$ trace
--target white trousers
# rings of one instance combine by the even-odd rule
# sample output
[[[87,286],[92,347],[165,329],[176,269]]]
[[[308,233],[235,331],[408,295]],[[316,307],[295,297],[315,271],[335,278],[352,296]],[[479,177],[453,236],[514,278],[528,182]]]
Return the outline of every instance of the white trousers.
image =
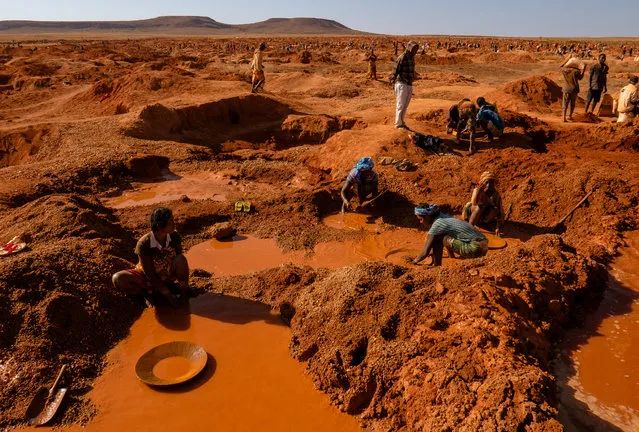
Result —
[[[633,112],[628,112],[630,113],[619,113],[617,121],[619,123],[623,123],[632,121],[634,119],[635,115]]]
[[[396,82],[395,85],[394,90],[396,94],[396,108],[395,127],[401,126],[405,124],[404,121],[405,115],[413,93],[413,86],[400,82]]]

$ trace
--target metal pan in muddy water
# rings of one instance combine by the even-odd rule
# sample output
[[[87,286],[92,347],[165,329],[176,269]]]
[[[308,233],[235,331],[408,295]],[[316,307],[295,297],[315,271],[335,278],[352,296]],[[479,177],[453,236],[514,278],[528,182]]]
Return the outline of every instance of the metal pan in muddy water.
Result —
[[[190,342],[184,341],[176,341],[163,344],[151,349],[141,356],[137,363],[135,368],[137,377],[147,385],[161,387],[177,385],[188,381],[194,378],[205,368],[208,358],[207,352],[200,346]],[[177,365],[170,365],[171,362],[177,362]]]

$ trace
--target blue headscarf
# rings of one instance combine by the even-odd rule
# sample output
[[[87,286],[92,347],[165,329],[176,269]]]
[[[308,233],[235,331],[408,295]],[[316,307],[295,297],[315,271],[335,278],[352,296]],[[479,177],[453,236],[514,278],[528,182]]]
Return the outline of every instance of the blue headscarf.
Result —
[[[362,157],[357,163],[357,164],[353,167],[359,171],[363,171],[372,170],[374,166],[374,164],[373,160],[369,157]]]
[[[417,207],[415,207],[414,212],[415,215],[420,216],[427,216],[432,218],[436,217],[440,214],[440,210],[438,206],[433,204],[434,205],[429,205],[425,204],[427,205],[421,205]]]

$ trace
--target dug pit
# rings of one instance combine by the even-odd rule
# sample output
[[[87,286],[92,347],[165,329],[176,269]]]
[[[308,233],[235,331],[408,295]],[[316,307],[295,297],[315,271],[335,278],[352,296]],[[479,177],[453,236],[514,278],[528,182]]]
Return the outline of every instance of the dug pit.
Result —
[[[568,431],[605,427],[586,414],[589,410],[606,421],[624,430],[639,430],[639,230],[628,235],[628,246],[613,263],[607,290],[597,311],[587,318],[583,326],[570,332],[561,347],[562,351],[558,359],[557,374],[560,379],[561,399],[563,411],[560,415]]]
[[[319,431],[360,431],[356,419],[340,412],[330,405],[328,397],[314,389],[310,377],[305,374],[303,365],[290,357],[288,350],[290,332],[278,315],[271,312],[269,307],[261,303],[228,296],[206,294],[192,300],[190,305],[177,312],[160,306],[155,309],[147,309],[131,328],[130,335],[108,354],[108,366],[88,395],[98,409],[96,417],[84,428],[77,426],[62,430],[74,431],[159,430],[182,430],[187,420],[191,431],[259,431],[308,430]],[[207,368],[192,381],[183,385],[162,390],[149,387],[135,377],[135,365],[139,357],[152,347],[175,340],[187,340],[201,345],[209,354]],[[188,368],[188,360],[169,358],[155,366],[156,373],[173,378]]]

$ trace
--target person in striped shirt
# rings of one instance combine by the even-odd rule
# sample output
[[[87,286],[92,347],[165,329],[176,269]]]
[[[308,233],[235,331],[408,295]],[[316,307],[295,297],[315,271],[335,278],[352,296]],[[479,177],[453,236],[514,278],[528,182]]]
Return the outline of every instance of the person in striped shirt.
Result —
[[[432,266],[441,266],[444,247],[448,251],[449,257],[454,258],[458,255],[461,259],[476,258],[486,256],[488,249],[488,241],[485,236],[469,223],[442,213],[437,205],[422,204],[415,208],[414,212],[421,224],[428,228],[427,240],[424,249],[416,258],[406,257],[407,261],[417,265],[432,253]]]

